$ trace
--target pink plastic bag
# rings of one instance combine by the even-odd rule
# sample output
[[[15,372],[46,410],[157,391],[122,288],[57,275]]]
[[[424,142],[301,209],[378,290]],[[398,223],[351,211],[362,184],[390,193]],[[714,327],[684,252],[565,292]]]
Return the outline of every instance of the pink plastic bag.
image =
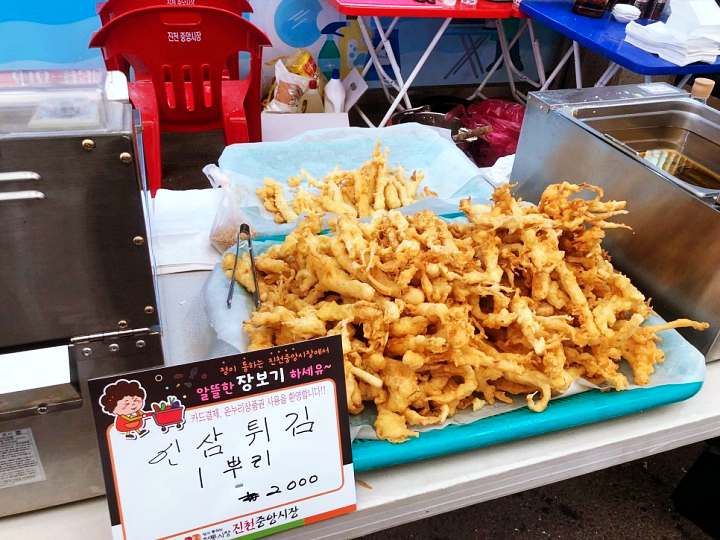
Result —
[[[493,165],[499,157],[515,153],[517,146],[524,113],[524,106],[514,102],[498,99],[488,99],[480,102],[471,104],[466,110],[463,105],[459,105],[447,114],[451,117],[459,117],[464,127],[472,129],[484,125],[490,125],[493,129],[480,140],[471,144],[469,150],[476,164],[481,167]]]
[[[511,101],[499,99],[488,99],[471,104],[468,108],[468,115],[484,115],[492,117],[499,118],[512,122],[517,123],[518,125],[522,124],[524,116],[525,107],[518,103]]]

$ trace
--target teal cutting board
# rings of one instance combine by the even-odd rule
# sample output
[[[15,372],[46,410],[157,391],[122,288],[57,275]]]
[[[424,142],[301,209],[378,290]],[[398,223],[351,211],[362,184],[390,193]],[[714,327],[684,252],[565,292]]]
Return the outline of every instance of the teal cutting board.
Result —
[[[354,469],[359,472],[423,460],[549,433],[565,429],[589,424],[640,412],[656,407],[688,399],[700,390],[703,382],[695,382],[629,390],[621,392],[593,390],[552,401],[544,412],[536,413],[524,408],[487,418],[465,425],[449,425],[444,428],[421,433],[418,437],[401,444],[394,444],[386,441],[368,440],[355,440],[352,445]]]

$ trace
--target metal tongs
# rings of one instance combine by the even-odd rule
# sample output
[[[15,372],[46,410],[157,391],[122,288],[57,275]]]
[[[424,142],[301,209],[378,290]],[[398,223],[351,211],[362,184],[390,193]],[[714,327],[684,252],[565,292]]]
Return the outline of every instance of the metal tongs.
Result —
[[[253,297],[254,304],[256,308],[260,307],[259,289],[252,242],[252,237],[249,225],[243,222],[238,230],[235,247],[235,259],[231,276],[231,282],[226,302],[228,310],[232,305],[232,301],[235,283],[235,274],[239,258],[239,252],[241,245],[241,236],[245,238],[242,242],[247,244],[249,253],[254,286]]]
[[[446,129],[450,131],[452,141],[457,144],[475,142],[492,131],[492,127],[488,125],[484,125],[473,128],[467,128],[463,126],[461,120],[457,117],[450,117],[446,114],[432,111],[429,105],[423,105],[418,107],[408,109],[394,114],[391,119],[392,124],[399,124],[409,122],[417,122],[421,124]]]

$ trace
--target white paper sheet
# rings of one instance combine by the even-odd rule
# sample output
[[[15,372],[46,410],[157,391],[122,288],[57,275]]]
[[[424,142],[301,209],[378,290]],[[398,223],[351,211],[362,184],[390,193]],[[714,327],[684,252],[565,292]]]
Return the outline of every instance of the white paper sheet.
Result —
[[[162,274],[212,269],[218,260],[218,253],[212,247],[209,241],[210,230],[214,217],[223,195],[222,189],[210,189],[179,191],[160,189],[152,203],[151,220],[152,247],[155,259],[157,274]]]

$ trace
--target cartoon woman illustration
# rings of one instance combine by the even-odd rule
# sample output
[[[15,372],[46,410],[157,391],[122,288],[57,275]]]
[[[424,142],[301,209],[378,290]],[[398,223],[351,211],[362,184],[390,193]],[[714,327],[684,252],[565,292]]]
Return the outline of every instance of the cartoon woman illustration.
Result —
[[[135,439],[145,436],[149,431],[145,429],[146,413],[143,409],[145,404],[146,394],[145,390],[137,380],[120,379],[113,383],[106,386],[99,401],[104,413],[115,417],[115,427],[118,432],[123,433],[127,439]]]

